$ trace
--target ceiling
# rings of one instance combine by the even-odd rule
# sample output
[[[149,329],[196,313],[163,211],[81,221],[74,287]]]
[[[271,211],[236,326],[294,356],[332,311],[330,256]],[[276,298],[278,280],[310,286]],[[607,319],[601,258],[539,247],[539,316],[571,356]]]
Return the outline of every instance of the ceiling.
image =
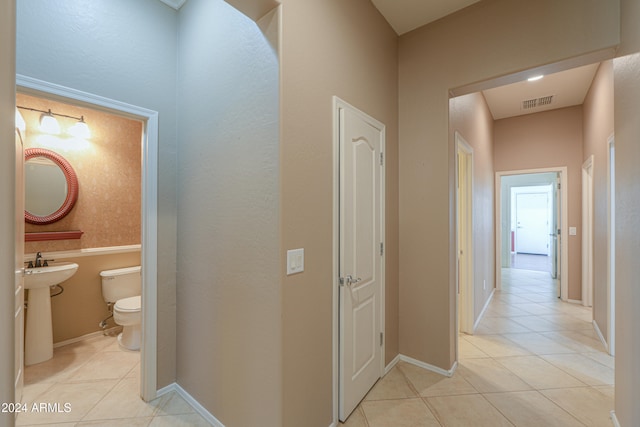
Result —
[[[583,104],[585,98],[592,83],[599,64],[596,63],[548,75],[537,81],[523,81],[487,90],[482,92],[486,100],[492,115],[495,120]]]
[[[479,1],[480,0],[371,0],[374,5],[386,19],[399,36],[466,7]]]

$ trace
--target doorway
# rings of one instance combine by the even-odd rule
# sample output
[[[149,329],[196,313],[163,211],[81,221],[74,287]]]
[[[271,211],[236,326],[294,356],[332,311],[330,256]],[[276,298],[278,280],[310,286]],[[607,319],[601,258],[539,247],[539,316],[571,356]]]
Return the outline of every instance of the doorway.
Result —
[[[567,167],[501,172],[496,172],[496,213],[497,217],[496,238],[496,271],[500,272],[504,268],[511,268],[519,261],[526,270],[528,265],[538,264],[555,279],[559,279],[558,296],[566,301],[568,297],[568,248],[562,241],[566,229],[568,210],[566,188]],[[527,243],[518,246],[518,237],[527,239],[527,233],[532,228],[537,229],[534,243]],[[518,199],[523,203],[520,224],[518,222]],[[501,290],[501,275],[496,273],[496,289]],[[532,216],[536,217],[532,224],[526,224]],[[536,258],[516,258],[520,255],[531,256]],[[518,230],[526,231],[523,235],[518,236]],[[539,257],[547,258],[541,262]]]
[[[334,96],[334,279],[334,401],[337,418],[344,422],[384,372],[384,190],[384,166],[385,126],[381,123]]]
[[[548,257],[550,246],[549,240],[550,226],[549,218],[552,211],[550,192],[550,185],[549,188],[530,189],[526,187],[518,187],[512,188],[512,199],[515,203],[515,219],[514,249],[516,254],[527,254]],[[513,222],[510,228],[514,228]]]
[[[16,75],[17,92],[99,110],[143,122],[143,131],[141,137],[141,194],[142,198],[141,205],[142,317],[141,370],[140,396],[146,401],[156,398],[157,388],[157,249],[158,159],[158,113],[150,110],[69,88],[24,76]]]

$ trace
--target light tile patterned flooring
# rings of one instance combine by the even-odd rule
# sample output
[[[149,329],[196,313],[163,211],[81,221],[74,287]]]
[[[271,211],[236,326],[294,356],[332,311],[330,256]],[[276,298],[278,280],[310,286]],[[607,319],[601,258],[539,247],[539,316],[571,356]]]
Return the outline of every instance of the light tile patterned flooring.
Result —
[[[419,427],[423,426],[474,427],[520,426],[525,427],[571,427],[576,426],[609,427],[613,425],[609,414],[613,407],[614,359],[606,353],[591,324],[591,310],[581,306],[559,301],[557,297],[557,283],[551,279],[549,273],[525,270],[505,269],[502,277],[503,289],[495,294],[475,335],[459,335],[459,365],[453,377],[447,378],[407,363],[401,362],[376,384],[342,427]]]
[[[120,349],[115,337],[101,336],[55,349],[53,359],[42,363],[26,367],[23,400],[29,411],[19,415],[16,422],[18,426],[44,425],[49,427],[94,426],[114,427],[119,426],[135,427],[192,426],[210,426],[182,397],[175,393],[166,394],[149,403],[142,401],[139,396],[140,382],[140,353]],[[30,410],[34,403],[58,403],[63,410],[65,402],[71,404],[69,412],[34,412]]]
[[[609,411],[613,408],[613,358],[606,354],[592,327],[590,310],[574,304],[562,303],[557,298],[557,286],[548,273],[506,268],[503,273],[503,290],[495,294],[475,335],[461,335],[459,342],[460,363],[453,377],[447,378],[402,361],[377,383],[343,426],[348,427],[400,427],[443,426],[447,427],[546,426],[568,427],[577,426],[610,427]],[[33,402],[72,404],[70,413],[23,413],[16,419],[19,426],[43,425],[56,426],[142,426],[209,426],[178,394],[170,393],[146,404],[139,397],[139,353],[120,350],[114,337],[99,337],[56,349],[52,360],[28,367],[25,372],[24,400],[30,408]]]
[[[543,255],[526,254],[516,253],[511,253],[511,268],[529,270],[551,272],[551,261],[549,256]]]

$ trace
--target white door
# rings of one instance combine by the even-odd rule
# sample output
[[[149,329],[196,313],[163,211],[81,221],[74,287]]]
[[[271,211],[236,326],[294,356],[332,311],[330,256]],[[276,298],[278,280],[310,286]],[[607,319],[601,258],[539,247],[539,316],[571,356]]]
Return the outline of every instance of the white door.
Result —
[[[547,193],[518,193],[516,196],[516,252],[520,253],[548,255],[549,231],[548,215],[549,203],[549,198]]]
[[[339,303],[340,307],[339,334],[339,418],[344,421],[381,376],[383,364],[382,306],[383,266],[383,166],[382,154],[384,143],[384,126],[360,112],[346,107],[339,107],[340,184],[339,209],[339,268],[340,282]]]
[[[23,372],[24,370],[24,283],[23,274],[24,266],[23,262],[24,252],[24,174],[23,170],[24,164],[24,152],[23,143],[19,131],[16,130],[16,136],[15,147],[16,157],[15,162],[16,166],[15,221],[15,303],[14,311],[15,315],[14,321],[15,337],[14,349],[15,353],[15,402],[21,402],[24,378]]]
[[[559,278],[559,264],[558,260],[560,252],[559,248],[560,240],[559,229],[560,231],[560,219],[561,215],[560,208],[561,205],[560,200],[560,195],[561,193],[559,189],[560,183],[560,177],[557,176],[556,181],[553,185],[552,190],[552,199],[553,203],[552,212],[552,222],[549,235],[550,237],[550,269],[552,278],[557,279]]]

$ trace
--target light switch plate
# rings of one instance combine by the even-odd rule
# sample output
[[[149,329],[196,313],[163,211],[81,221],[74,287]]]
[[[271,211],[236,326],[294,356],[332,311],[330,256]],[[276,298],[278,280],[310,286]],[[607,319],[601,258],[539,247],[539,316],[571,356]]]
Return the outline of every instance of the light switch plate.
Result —
[[[304,271],[304,247],[299,249],[289,250],[287,252],[287,275],[290,275],[302,272]]]
[[[575,227],[569,227],[569,235],[570,235],[574,236],[577,235],[577,228]]]

